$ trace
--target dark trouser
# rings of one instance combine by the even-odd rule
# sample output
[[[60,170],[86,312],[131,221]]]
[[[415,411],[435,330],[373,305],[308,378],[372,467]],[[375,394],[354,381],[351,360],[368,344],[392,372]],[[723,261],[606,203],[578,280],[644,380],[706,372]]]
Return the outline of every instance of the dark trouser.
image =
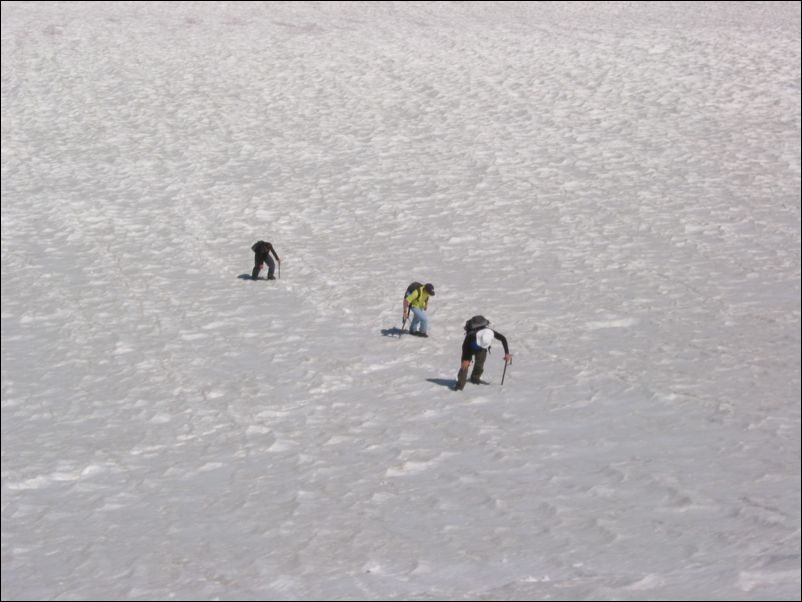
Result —
[[[255,259],[255,265],[252,272],[252,279],[257,279],[260,270],[261,270],[263,261],[266,261],[268,268],[268,274],[267,278],[272,279],[274,275],[275,267],[275,263],[272,257],[268,255],[267,257],[263,258],[256,256]]]
[[[471,382],[475,384],[479,384],[482,373],[483,374],[487,353],[487,349],[482,349],[474,353],[474,366],[470,378]],[[468,368],[462,369],[462,367],[458,373],[456,390],[462,390],[466,383],[468,372]]]

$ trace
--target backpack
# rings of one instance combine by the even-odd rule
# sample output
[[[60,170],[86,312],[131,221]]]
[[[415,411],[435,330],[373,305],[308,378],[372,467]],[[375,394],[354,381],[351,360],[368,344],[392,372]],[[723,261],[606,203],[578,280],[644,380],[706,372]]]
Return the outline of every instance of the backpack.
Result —
[[[413,282],[409,284],[404,295],[404,299],[410,295],[413,292],[420,289],[423,285],[420,282],[414,281]]]
[[[471,318],[466,322],[464,327],[465,331],[469,333],[480,330],[489,326],[490,322],[484,317],[480,315],[476,315]]]
[[[251,248],[254,253],[259,252],[260,248],[264,243],[264,241],[257,241]]]

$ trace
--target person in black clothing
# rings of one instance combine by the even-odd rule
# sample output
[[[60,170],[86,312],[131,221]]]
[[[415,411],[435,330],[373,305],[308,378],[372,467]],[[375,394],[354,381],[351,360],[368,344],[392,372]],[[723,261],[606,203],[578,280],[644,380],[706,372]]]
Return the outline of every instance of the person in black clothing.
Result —
[[[254,260],[255,264],[252,273],[252,279],[256,280],[261,269],[266,261],[268,265],[268,273],[267,280],[274,280],[275,263],[270,255],[271,252],[279,264],[281,261],[276,252],[271,242],[259,241],[251,247],[255,254]]]
[[[506,337],[500,333],[494,331],[486,326],[489,322],[483,318],[485,325],[472,331],[466,323],[467,332],[462,347],[461,365],[458,375],[455,390],[463,390],[466,383],[468,372],[472,358],[474,359],[474,367],[469,380],[475,384],[480,384],[486,358],[493,340],[498,340],[502,343],[504,350],[504,359],[508,364],[512,359]]]

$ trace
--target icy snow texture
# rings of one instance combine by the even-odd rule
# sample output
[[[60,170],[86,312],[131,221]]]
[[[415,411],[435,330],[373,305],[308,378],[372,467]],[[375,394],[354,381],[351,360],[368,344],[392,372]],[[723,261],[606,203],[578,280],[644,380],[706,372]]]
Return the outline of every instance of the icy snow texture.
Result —
[[[617,599],[800,599],[800,3],[24,3],[2,2],[2,599]],[[501,388],[501,349],[493,348],[485,376],[496,385],[452,393],[465,319],[481,312],[510,340],[514,358]],[[403,289],[412,279],[436,283],[429,340],[398,336]],[[253,241],[271,240],[283,259],[281,281],[249,281]]]

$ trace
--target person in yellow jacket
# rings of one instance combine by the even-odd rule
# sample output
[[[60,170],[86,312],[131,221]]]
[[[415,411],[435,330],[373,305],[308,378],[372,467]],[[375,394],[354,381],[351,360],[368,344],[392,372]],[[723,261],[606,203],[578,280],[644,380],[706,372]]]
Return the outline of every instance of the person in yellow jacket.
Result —
[[[409,332],[413,335],[423,337],[428,337],[428,319],[426,313],[428,306],[429,297],[435,295],[434,286],[430,283],[408,289],[404,298],[403,307],[403,314],[404,320],[408,319],[411,310],[413,317]]]

